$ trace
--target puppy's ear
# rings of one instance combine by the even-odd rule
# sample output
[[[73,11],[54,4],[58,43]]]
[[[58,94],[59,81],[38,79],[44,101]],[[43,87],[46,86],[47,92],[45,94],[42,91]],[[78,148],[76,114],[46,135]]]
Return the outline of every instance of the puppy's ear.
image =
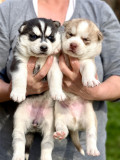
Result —
[[[55,27],[59,28],[61,25],[59,21],[53,21]]]
[[[65,27],[68,25],[69,21],[65,21],[63,24],[64,28]]]
[[[19,31],[20,34],[23,32],[26,26],[27,22],[25,21],[20,27],[18,31]]]
[[[98,37],[98,41],[102,41],[103,39],[103,35],[99,30],[97,33]]]

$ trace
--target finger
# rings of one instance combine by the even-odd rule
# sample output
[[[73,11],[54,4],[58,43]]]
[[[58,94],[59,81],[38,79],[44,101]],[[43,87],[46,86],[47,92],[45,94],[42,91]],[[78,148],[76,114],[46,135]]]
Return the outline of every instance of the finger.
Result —
[[[71,78],[73,75],[72,71],[69,69],[65,62],[64,56],[62,55],[60,55],[59,60],[59,65],[61,70],[64,75],[66,75],[66,76]]]
[[[52,64],[53,60],[53,56],[49,56],[46,61],[42,68],[41,69],[35,76],[36,79],[39,80],[43,79],[47,74]]]
[[[80,64],[78,59],[77,58],[69,57],[70,63],[71,66],[73,71],[76,73],[78,73],[80,70]]]
[[[30,57],[27,65],[28,74],[33,74],[33,70],[34,70],[37,59],[38,58],[33,57]]]
[[[48,90],[49,89],[47,85],[46,87],[44,87],[40,89],[37,90],[37,94],[40,94]]]
[[[38,82],[33,86],[31,87],[33,87],[31,90],[30,86],[28,89],[27,87],[27,93],[25,94],[30,95],[35,94],[39,94],[46,90],[48,90],[48,83],[44,81],[42,82]]]
[[[95,78],[98,80],[99,79],[97,74],[96,72]]]

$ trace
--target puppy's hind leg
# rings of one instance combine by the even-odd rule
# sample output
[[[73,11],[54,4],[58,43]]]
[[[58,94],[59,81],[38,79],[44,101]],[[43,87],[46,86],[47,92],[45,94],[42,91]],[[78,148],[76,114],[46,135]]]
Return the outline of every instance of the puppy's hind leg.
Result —
[[[100,153],[97,148],[97,121],[95,113],[93,109],[92,103],[90,102],[88,102],[86,110],[87,111],[86,116],[87,116],[86,119],[86,133],[87,149],[87,154],[93,156],[99,156],[100,154]]]
[[[17,120],[17,118],[15,122],[15,127],[13,131],[13,149],[14,153],[13,151],[13,156],[12,160],[24,160],[25,158],[25,141],[26,143],[25,136],[26,129],[25,124],[25,122],[21,120]]]
[[[54,146],[53,133],[53,129],[54,131],[53,126],[53,114],[50,113],[50,110],[49,112],[50,114],[46,116],[46,117],[43,121],[42,129],[43,139],[41,143],[41,159],[39,160],[52,160],[52,151]]]

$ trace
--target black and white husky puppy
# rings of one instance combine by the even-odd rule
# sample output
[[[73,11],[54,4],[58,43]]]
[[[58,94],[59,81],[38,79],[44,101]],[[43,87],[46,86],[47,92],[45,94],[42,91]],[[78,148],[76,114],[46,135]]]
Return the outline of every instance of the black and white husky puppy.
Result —
[[[19,30],[19,34],[16,47],[14,53],[13,64],[12,62],[11,68],[12,86],[12,90],[10,96],[13,100],[19,102],[24,101],[19,104],[14,116],[13,144],[13,149],[14,151],[12,160],[24,160],[25,158],[25,143],[28,147],[32,141],[32,137],[30,134],[26,137],[27,133],[32,132],[41,132],[43,136],[43,139],[41,143],[41,160],[52,160],[51,153],[54,145],[53,140],[53,108],[54,104],[53,103],[53,99],[64,100],[66,97],[62,89],[62,74],[59,68],[56,54],[54,57],[53,63],[48,73],[47,78],[49,86],[50,92],[48,91],[41,95],[30,97],[25,99],[26,95],[27,75],[27,64],[30,56],[38,57],[36,64],[35,70],[37,68],[41,68],[44,64],[46,60],[49,55],[58,53],[61,48],[61,38],[58,29],[60,27],[60,23],[56,21],[51,20],[42,18],[36,18],[23,23]],[[27,154],[26,159],[29,159]],[[27,140],[29,136],[29,141]]]
[[[58,31],[59,26],[60,28],[60,24],[59,22],[46,19],[42,18],[37,18],[24,22],[23,24],[20,28],[19,31],[20,35],[19,35],[15,51],[14,53],[14,57],[13,62],[11,66],[12,88],[12,90],[10,96],[14,101],[19,102],[24,101],[26,96],[27,76],[27,64],[30,57],[31,56],[38,57],[37,64],[36,62],[36,67],[37,69],[39,64],[40,68],[42,67],[46,60],[49,55],[58,53],[60,51],[61,47],[61,41],[60,34]],[[56,55],[55,57],[54,55],[54,60],[52,66],[49,71],[47,76],[50,90],[51,97],[56,100],[64,100],[66,97],[62,90],[62,74],[59,68]]]

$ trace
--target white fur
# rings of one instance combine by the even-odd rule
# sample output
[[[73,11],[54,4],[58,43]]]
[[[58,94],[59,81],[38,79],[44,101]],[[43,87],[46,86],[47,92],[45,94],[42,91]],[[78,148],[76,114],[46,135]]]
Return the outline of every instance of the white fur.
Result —
[[[84,86],[92,87],[96,86],[100,84],[99,79],[98,81],[95,77],[96,73],[96,68],[95,63],[93,59],[87,59],[83,60],[80,60],[80,72],[82,76],[82,82]]]
[[[20,63],[18,66],[18,70],[20,71],[16,72],[13,72],[12,75],[12,90],[10,95],[10,99],[11,98],[16,102],[20,102],[24,100],[25,100],[26,94],[26,89],[27,83],[26,85],[27,81],[27,65],[28,59],[27,57],[25,58],[24,59],[22,55],[21,54],[19,58],[17,59],[22,60],[23,60],[23,63]]]
[[[42,32],[44,32],[45,24],[43,21],[40,21]]]
[[[63,76],[61,71],[59,67],[57,58],[55,56],[53,63],[53,65],[51,67],[49,72],[48,73],[48,81],[50,93],[53,99],[56,100],[62,101],[66,99],[66,95],[63,93],[62,89],[61,85],[62,87],[62,80]],[[53,74],[54,72],[54,76],[52,76]]]
[[[81,33],[85,32],[88,27],[89,27],[87,22],[85,21],[84,21],[79,24],[77,29],[78,29],[80,33]]]
[[[45,34],[46,36],[50,36],[50,35],[52,32],[50,27],[47,27]]]
[[[33,28],[33,32],[38,36],[42,35],[41,34],[41,33],[38,27],[36,26],[34,27]]]

